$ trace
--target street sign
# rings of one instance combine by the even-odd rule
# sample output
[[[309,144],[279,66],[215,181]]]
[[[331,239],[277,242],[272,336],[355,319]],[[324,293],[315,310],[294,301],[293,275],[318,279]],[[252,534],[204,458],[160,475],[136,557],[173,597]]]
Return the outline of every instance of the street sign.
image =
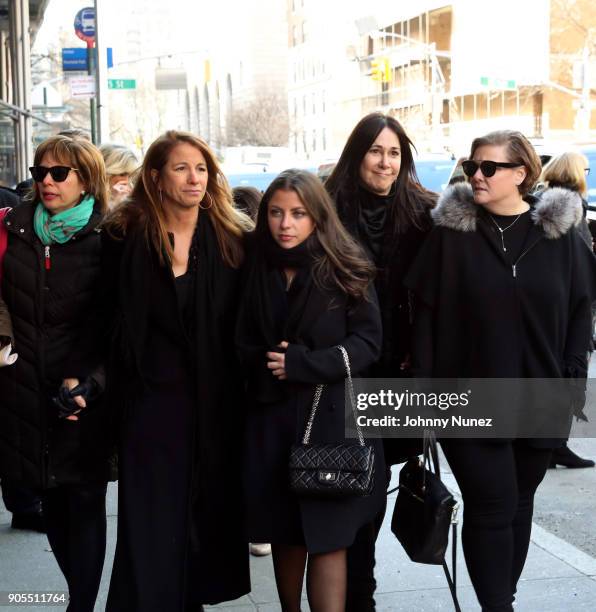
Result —
[[[85,47],[79,47],[75,48],[62,48],[62,68],[64,72],[73,71],[87,71],[88,67],[88,49]],[[113,68],[113,55],[112,48],[107,47],[107,68]],[[97,54],[96,48],[92,51]]]
[[[111,89],[123,90],[128,89],[136,89],[136,79],[108,79],[108,88]]]
[[[74,99],[90,99],[94,97],[96,93],[96,89],[95,76],[91,75],[72,77],[69,80],[71,90],[71,94]]]
[[[81,39],[89,44],[94,42],[96,30],[95,27],[95,9],[92,7],[87,7],[80,10],[75,17],[74,24],[75,34]]]
[[[516,80],[512,79],[507,79],[493,78],[485,76],[480,76],[480,84],[491,89],[496,90],[517,90],[517,85]]]

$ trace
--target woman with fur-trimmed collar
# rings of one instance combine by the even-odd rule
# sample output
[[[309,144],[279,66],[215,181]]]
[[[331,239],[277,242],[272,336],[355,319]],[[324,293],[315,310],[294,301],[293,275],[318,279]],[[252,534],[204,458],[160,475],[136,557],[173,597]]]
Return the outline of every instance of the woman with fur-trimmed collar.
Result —
[[[552,189],[538,201],[527,194],[540,174],[540,160],[528,141],[520,132],[498,131],[473,141],[470,157],[463,165],[470,182],[448,187],[432,214],[436,225],[405,281],[418,298],[414,328],[413,369],[416,376],[444,378],[580,378],[586,376],[591,304],[596,297],[596,260],[574,228],[582,216],[581,199],[568,191]],[[462,493],[464,504],[463,545],[469,573],[483,611],[511,611],[516,587],[524,565],[529,544],[534,494],[546,471],[553,448],[561,444],[556,440],[507,440],[449,439],[441,442]]]

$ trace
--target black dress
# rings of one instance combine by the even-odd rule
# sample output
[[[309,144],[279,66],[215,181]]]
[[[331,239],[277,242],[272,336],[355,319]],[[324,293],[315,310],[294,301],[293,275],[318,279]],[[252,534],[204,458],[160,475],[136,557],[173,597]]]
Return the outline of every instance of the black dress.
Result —
[[[188,273],[170,283],[173,298],[177,300],[178,312],[163,312],[162,303],[152,302],[149,311],[149,325],[152,332],[147,338],[148,344],[144,357],[145,369],[152,383],[129,404],[121,432],[120,463],[118,539],[107,610],[160,610],[184,610],[183,602],[177,600],[184,592],[183,580],[186,573],[186,540],[188,531],[192,449],[193,414],[196,403],[190,376],[190,346],[183,322],[183,313],[190,296],[191,279]],[[128,592],[132,597],[133,584],[135,601],[126,601],[124,595]],[[163,580],[167,575],[179,577],[172,580]],[[134,547],[134,563],[129,552]]]
[[[187,612],[200,609],[200,605],[234,599],[249,591],[247,546],[242,534],[242,507],[238,499],[239,480],[238,469],[242,421],[232,416],[242,406],[241,381],[232,356],[219,351],[232,343],[225,336],[233,332],[237,272],[221,261],[212,225],[206,219],[198,231],[198,267],[175,279],[169,265],[161,265],[157,256],[148,250],[143,236],[132,235],[119,245],[120,273],[109,273],[119,279],[119,321],[114,346],[119,359],[112,359],[111,371],[119,378],[112,391],[120,401],[120,466],[118,540],[106,611],[111,612]],[[217,316],[210,310],[217,307]]]

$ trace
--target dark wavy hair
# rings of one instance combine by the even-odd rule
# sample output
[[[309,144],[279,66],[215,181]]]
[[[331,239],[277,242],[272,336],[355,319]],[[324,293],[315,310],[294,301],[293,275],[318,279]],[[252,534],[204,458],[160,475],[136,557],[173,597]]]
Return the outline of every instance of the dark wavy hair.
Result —
[[[277,190],[289,190],[295,192],[315,223],[315,230],[308,240],[312,246],[312,237],[316,238],[320,246],[321,255],[316,257],[313,269],[313,279],[317,286],[323,289],[338,288],[354,299],[367,298],[369,286],[375,275],[375,267],[367,258],[363,250],[349,234],[340,221],[333,202],[318,177],[308,171],[297,169],[288,169],[279,174],[268,187],[263,196],[259,208],[254,236],[257,244],[261,244],[270,237],[268,221],[268,205]]]
[[[384,128],[388,128],[394,132],[398,138],[401,152],[401,164],[396,183],[395,196],[390,209],[389,221],[392,225],[394,234],[398,234],[410,225],[424,230],[428,223],[428,210],[434,206],[438,196],[422,186],[416,173],[412,151],[415,147],[402,126],[397,120],[390,116],[376,111],[365,116],[356,125],[350,135],[335,167],[325,183],[326,188],[334,199],[340,199],[349,207],[358,205],[358,187],[361,183],[360,176],[360,167],[365,156],[379,134]]]

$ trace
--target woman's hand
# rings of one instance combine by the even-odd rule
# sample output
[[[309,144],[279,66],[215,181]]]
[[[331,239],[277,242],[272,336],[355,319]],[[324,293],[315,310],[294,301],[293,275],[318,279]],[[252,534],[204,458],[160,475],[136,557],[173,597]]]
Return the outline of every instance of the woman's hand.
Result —
[[[68,378],[63,380],[62,386],[67,388],[69,391],[73,389],[79,385],[79,379],[75,378]],[[78,395],[73,397],[72,396],[72,401],[81,409],[86,407],[86,400],[82,396]],[[80,418],[74,414],[70,414],[72,415],[66,417],[67,420],[77,421]]]
[[[266,356],[269,361],[267,363],[267,367],[272,370],[272,374],[280,380],[286,380],[285,361],[285,353],[280,353],[271,351],[273,352],[267,352]],[[285,350],[288,346],[288,342],[284,341],[277,346]]]

